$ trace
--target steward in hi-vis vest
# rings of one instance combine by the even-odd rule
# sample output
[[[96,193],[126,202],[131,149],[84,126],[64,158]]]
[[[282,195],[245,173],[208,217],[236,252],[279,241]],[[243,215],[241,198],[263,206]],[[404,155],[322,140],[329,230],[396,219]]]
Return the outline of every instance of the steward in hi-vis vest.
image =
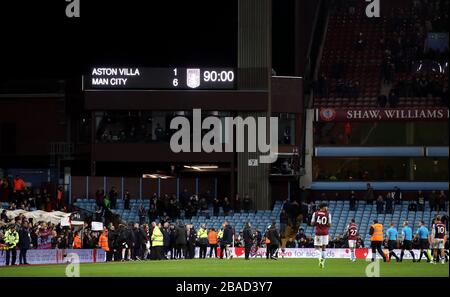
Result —
[[[386,257],[382,249],[383,237],[383,225],[378,222],[378,220],[374,220],[373,224],[370,228],[369,234],[371,235],[372,260],[373,261],[375,261],[376,257],[376,252],[378,252],[382,257],[384,262],[386,262]]]

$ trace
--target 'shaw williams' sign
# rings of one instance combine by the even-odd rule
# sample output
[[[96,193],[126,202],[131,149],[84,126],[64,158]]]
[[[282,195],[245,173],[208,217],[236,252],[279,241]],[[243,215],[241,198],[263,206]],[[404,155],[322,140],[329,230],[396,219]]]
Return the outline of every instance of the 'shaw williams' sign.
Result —
[[[449,109],[443,108],[428,108],[392,109],[344,109],[324,108],[315,110],[315,120],[320,122],[343,121],[434,121],[449,120]]]

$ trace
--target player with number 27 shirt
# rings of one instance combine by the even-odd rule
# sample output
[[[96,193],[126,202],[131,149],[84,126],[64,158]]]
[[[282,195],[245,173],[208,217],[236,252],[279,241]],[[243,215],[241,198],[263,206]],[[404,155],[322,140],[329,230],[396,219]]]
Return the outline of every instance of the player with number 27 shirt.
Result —
[[[329,229],[331,226],[331,215],[328,211],[327,204],[323,203],[319,205],[319,210],[314,213],[311,220],[311,225],[315,226],[315,233],[314,244],[315,248],[319,251],[319,267],[324,268],[325,262],[326,246],[328,245],[329,237]]]

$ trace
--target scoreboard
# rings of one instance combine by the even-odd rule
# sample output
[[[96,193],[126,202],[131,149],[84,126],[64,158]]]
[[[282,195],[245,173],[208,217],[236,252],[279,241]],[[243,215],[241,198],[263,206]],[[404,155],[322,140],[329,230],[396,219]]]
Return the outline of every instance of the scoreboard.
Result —
[[[157,68],[133,67],[129,68],[113,67],[93,67],[88,75],[83,76],[83,90],[108,89],[137,89],[182,90],[197,89],[201,90],[228,89],[235,89],[236,81],[236,74],[234,68],[202,68],[198,67],[186,68],[182,67],[162,68]]]

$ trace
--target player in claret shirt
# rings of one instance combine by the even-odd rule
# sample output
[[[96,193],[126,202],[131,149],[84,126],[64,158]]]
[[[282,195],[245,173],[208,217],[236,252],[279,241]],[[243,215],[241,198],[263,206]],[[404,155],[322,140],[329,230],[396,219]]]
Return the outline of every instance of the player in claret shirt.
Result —
[[[325,264],[326,246],[328,245],[329,235],[329,229],[331,226],[331,216],[328,210],[327,204],[321,203],[319,206],[319,210],[314,213],[311,220],[311,225],[315,227],[315,232],[314,245],[317,251],[319,251],[319,267],[324,268]]]
[[[441,264],[445,264],[445,253],[446,231],[446,226],[441,222],[441,218],[437,217],[434,224],[432,228],[431,240],[433,249],[433,255],[434,257],[432,263],[435,264],[440,261],[439,260],[439,256],[441,259]]]
[[[349,248],[351,253],[350,255],[350,259],[353,263],[354,262],[356,261],[355,250],[356,246],[356,242],[358,238],[358,227],[353,218],[350,222],[346,229],[346,234],[348,241]]]

